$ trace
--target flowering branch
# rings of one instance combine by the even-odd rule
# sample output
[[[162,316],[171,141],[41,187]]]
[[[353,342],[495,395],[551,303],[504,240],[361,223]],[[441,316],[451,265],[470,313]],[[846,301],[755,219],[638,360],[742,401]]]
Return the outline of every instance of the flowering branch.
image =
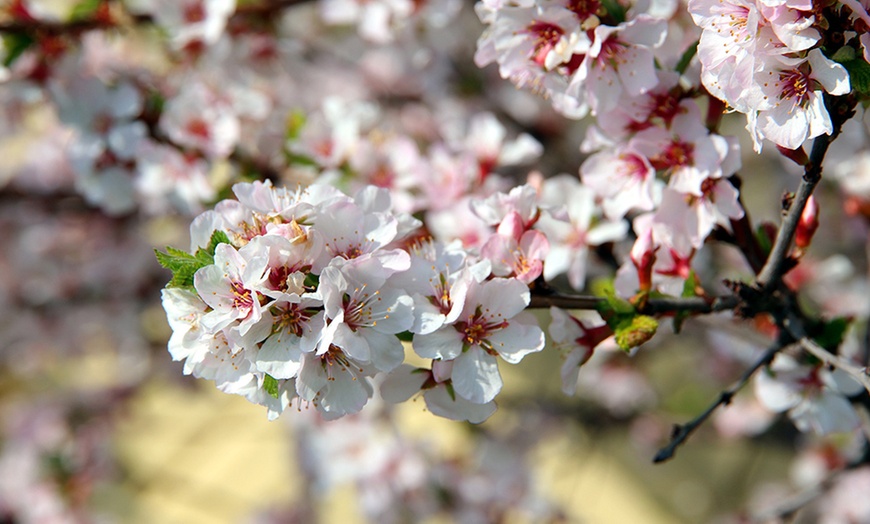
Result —
[[[733,309],[739,304],[740,298],[734,295],[718,297],[711,300],[700,297],[676,298],[649,298],[644,305],[637,310],[642,314],[658,314],[680,312],[690,312],[704,314]],[[606,302],[605,298],[589,295],[572,295],[557,293],[543,295],[535,294],[531,297],[530,308],[547,308],[554,306],[566,309],[583,310],[590,310],[597,309]]]
[[[671,440],[667,445],[659,450],[653,459],[653,463],[660,463],[671,459],[677,450],[696,429],[706,421],[719,406],[729,404],[736,393],[744,387],[752,376],[761,368],[769,364],[777,353],[789,344],[785,340],[780,340],[766,350],[758,360],[749,368],[745,370],[737,382],[727,389],[721,392],[719,398],[697,417],[683,425],[675,425]]]
[[[815,138],[808,162],[804,166],[804,175],[784,218],[767,261],[758,274],[756,281],[757,286],[762,290],[769,290],[777,286],[780,279],[789,268],[786,263],[787,256],[793,242],[798,225],[805,208],[816,186],[821,179],[823,161],[830,145],[840,133],[843,123],[854,115],[854,102],[842,97],[834,99],[828,98],[828,102],[835,106],[835,110],[831,111],[833,123],[833,132],[829,135],[821,135]]]
[[[870,376],[868,376],[868,370],[866,367],[862,368],[851,363],[842,357],[831,353],[809,338],[804,337],[800,341],[801,347],[824,363],[839,369],[845,372],[862,384],[867,391],[870,392]]]

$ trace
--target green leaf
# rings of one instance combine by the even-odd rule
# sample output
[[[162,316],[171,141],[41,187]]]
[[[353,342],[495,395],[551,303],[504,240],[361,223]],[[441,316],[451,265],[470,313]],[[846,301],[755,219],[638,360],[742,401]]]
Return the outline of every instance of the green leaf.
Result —
[[[206,249],[209,254],[213,256],[215,252],[217,245],[224,243],[231,244],[230,239],[224,231],[219,230],[215,230],[212,234],[208,245]]]
[[[602,0],[602,4],[605,8],[607,12],[615,23],[614,25],[624,22],[626,18],[626,14],[625,9],[617,0]]]
[[[836,51],[830,58],[831,59],[839,63],[847,62],[855,59],[857,54],[856,49],[848,45],[845,45]]]
[[[452,384],[452,381],[448,381],[444,383],[447,391],[449,395],[454,402],[456,401],[456,394],[454,388]]]
[[[306,289],[317,289],[319,285],[319,276],[312,273],[308,273],[305,277],[303,284]]]
[[[264,377],[263,390],[275,399],[279,398],[279,384],[277,379],[266,373]]]
[[[837,317],[822,324],[819,334],[813,337],[819,345],[829,351],[835,351],[842,343],[844,339],[851,322],[851,319],[844,317]]]
[[[306,122],[306,114],[301,110],[291,110],[286,119],[287,130],[285,136],[288,141],[292,141],[298,139],[300,133]]]
[[[8,68],[35,42],[33,38],[27,35],[10,33],[2,35],[3,47],[5,51],[5,55],[2,60],[3,66]]]
[[[845,61],[841,64],[848,70],[852,90],[857,92],[862,95],[870,95],[870,64],[861,58]]]
[[[690,63],[692,59],[696,54],[699,41],[696,41],[688,47],[679,60],[675,68],[678,73],[683,74]]]
[[[82,0],[73,8],[70,14],[70,20],[79,20],[91,18],[91,17],[103,1],[101,0]]]
[[[656,333],[658,326],[657,320],[652,317],[645,315],[636,315],[629,320],[624,321],[614,330],[615,334],[615,339],[620,348],[626,351],[639,346],[651,339]]]
[[[214,264],[214,253],[218,245],[224,243],[231,244],[225,232],[217,230],[212,233],[208,246],[204,249],[200,247],[195,254],[167,246],[165,252],[155,251],[156,257],[161,266],[172,271],[173,275],[166,287],[174,287],[189,288],[193,287],[193,279],[195,272],[202,268]]]
[[[688,298],[697,296],[695,292],[698,283],[696,275],[694,271],[690,270],[689,277],[685,280],[681,296],[684,298]],[[674,316],[672,322],[674,333],[679,334],[682,328],[684,322],[691,314],[687,311],[677,311]]]
[[[411,342],[413,339],[413,335],[414,334],[409,331],[406,331],[396,334],[396,336],[400,341],[405,342]]]

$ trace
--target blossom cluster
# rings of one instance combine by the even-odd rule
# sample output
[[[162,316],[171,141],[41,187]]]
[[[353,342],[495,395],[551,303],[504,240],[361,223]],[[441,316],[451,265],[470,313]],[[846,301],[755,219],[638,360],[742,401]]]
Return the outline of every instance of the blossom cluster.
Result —
[[[294,192],[258,182],[233,186],[238,200],[226,200],[198,217],[191,226],[193,256],[172,249],[161,260],[177,274],[162,296],[174,331],[169,349],[175,359],[185,361],[185,372],[215,381],[220,389],[268,406],[271,416],[278,416],[294,399],[314,406],[330,419],[361,410],[373,393],[369,378],[391,372],[384,385],[384,397],[401,401],[422,389],[431,411],[453,418],[482,421],[494,411],[493,400],[502,387],[497,360],[514,363],[544,347],[544,332],[524,310],[530,299],[528,285],[510,270],[450,245],[412,238],[420,223],[409,215],[393,212],[388,191],[369,186],[351,198],[329,186],[315,185]],[[401,367],[406,355],[401,337],[413,337],[413,350],[421,357],[434,360],[430,371]],[[201,260],[209,258],[184,282],[179,277],[183,262]],[[501,257],[500,248],[517,241],[511,235],[492,248]]]

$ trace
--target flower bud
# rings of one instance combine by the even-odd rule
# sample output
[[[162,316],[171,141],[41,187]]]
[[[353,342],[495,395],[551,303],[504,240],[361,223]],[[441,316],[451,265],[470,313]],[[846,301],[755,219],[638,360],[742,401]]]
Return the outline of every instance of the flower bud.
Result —
[[[795,239],[795,245],[801,249],[808,247],[816,230],[819,225],[819,207],[814,197],[810,196],[802,213],[796,230]]]

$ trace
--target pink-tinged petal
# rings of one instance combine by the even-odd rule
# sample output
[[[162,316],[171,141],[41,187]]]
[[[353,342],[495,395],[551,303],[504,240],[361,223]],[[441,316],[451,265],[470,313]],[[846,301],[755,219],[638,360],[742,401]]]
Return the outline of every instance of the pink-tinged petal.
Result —
[[[535,324],[535,320],[530,313],[524,312],[511,320],[508,326],[495,332],[489,339],[493,349],[507,362],[513,364],[519,363],[525,355],[543,350],[545,343],[545,337],[541,328]]]
[[[372,358],[372,352],[367,340],[360,332],[354,332],[346,323],[341,323],[336,326],[332,343],[342,349],[345,354],[361,362],[370,362]]]
[[[298,344],[299,338],[287,333],[277,333],[267,338],[258,352],[254,362],[258,371],[268,374],[277,379],[287,379],[295,377],[301,368],[302,353]]]
[[[454,362],[452,380],[456,394],[476,404],[482,404],[492,401],[502,388],[503,383],[498,370],[497,358],[477,347],[473,347],[457,357]]]
[[[639,96],[654,88],[658,84],[658,80],[654,63],[654,58],[652,52],[648,49],[633,47],[625,50],[621,55],[625,63],[621,64],[617,70],[624,89],[629,96]]]
[[[574,249],[566,245],[560,245],[558,244],[551,247],[550,251],[545,261],[543,273],[545,280],[551,281],[556,277],[567,272],[571,265],[572,257],[575,254]]]
[[[789,414],[798,429],[805,432],[812,431],[819,435],[825,435],[833,433],[845,433],[853,431],[861,426],[860,419],[849,401],[845,397],[825,389],[812,398],[808,398],[793,408]]]
[[[576,393],[577,382],[579,377],[579,369],[581,365],[587,361],[592,352],[591,348],[583,347],[577,347],[568,354],[560,369],[560,373],[562,384],[561,388],[564,394],[572,396]]]
[[[510,319],[527,307],[530,300],[530,294],[528,286],[519,280],[513,279],[497,278],[472,287],[469,291],[464,312],[465,316],[474,314],[479,305],[485,317],[492,319]]]
[[[639,15],[636,19],[626,25],[622,33],[622,37],[627,41],[633,44],[649,47],[658,47],[664,42],[667,35],[667,21],[647,15]]]
[[[823,55],[819,49],[814,49],[809,52],[808,57],[812,70],[812,77],[818,81],[825,89],[829,94],[837,96],[844,95],[849,93],[851,89],[849,75],[845,68],[840,64],[829,59]]]
[[[523,219],[517,211],[510,211],[507,215],[500,223],[497,229],[497,233],[502,236],[518,241],[525,230],[525,227]]]
[[[798,383],[799,379],[808,374],[808,371],[802,373],[792,361],[787,361],[788,368],[778,370],[773,374],[766,372],[758,373],[755,378],[754,385],[755,394],[761,404],[772,411],[782,412],[797,406],[802,400],[801,389]],[[774,366],[784,368],[780,364],[781,358]]]
[[[296,382],[296,389],[297,393],[303,400],[312,401],[316,396],[318,392],[326,386],[328,382],[328,378],[323,368],[321,358],[314,356],[304,356],[298,375]]]
[[[416,334],[425,335],[432,333],[448,323],[445,316],[438,307],[430,303],[427,298],[419,294],[415,296],[415,303],[414,307],[415,313],[415,323],[410,331]]]
[[[430,374],[427,370],[419,369],[409,365],[403,364],[389,373],[380,385],[380,392],[381,396],[386,402],[393,403],[400,403],[406,401],[419,392],[423,385],[428,379]]]
[[[545,235],[538,231],[531,230],[524,233],[520,240],[519,248],[525,254],[526,258],[541,260],[545,259],[549,251],[549,242]]]
[[[624,239],[628,232],[628,225],[626,221],[603,221],[598,224],[588,231],[586,238],[586,244],[594,246],[609,242],[616,242]]]
[[[817,96],[811,96],[810,103],[807,113],[809,126],[807,138],[814,138],[823,134],[831,134],[833,131],[833,126],[828,112],[824,104],[823,98],[819,92]]]
[[[458,357],[462,351],[462,335],[452,326],[446,326],[434,332],[426,335],[415,335],[413,342],[413,348],[418,355],[424,358],[449,360]]]
[[[434,414],[451,420],[466,421],[476,424],[485,421],[498,409],[493,401],[481,404],[470,402],[460,396],[451,397],[446,386],[439,386],[425,391],[423,395],[428,409]]]
[[[360,331],[361,336],[366,340],[371,351],[371,360],[373,365],[380,371],[388,372],[399,366],[404,361],[404,347],[397,337],[393,335],[380,333],[374,330],[367,329]]]
[[[366,404],[372,392],[371,387],[366,379],[362,377],[357,377],[345,372],[340,372],[334,375],[334,379],[327,383],[327,391],[320,399],[320,407],[325,413],[339,417],[347,414],[358,413]]]

